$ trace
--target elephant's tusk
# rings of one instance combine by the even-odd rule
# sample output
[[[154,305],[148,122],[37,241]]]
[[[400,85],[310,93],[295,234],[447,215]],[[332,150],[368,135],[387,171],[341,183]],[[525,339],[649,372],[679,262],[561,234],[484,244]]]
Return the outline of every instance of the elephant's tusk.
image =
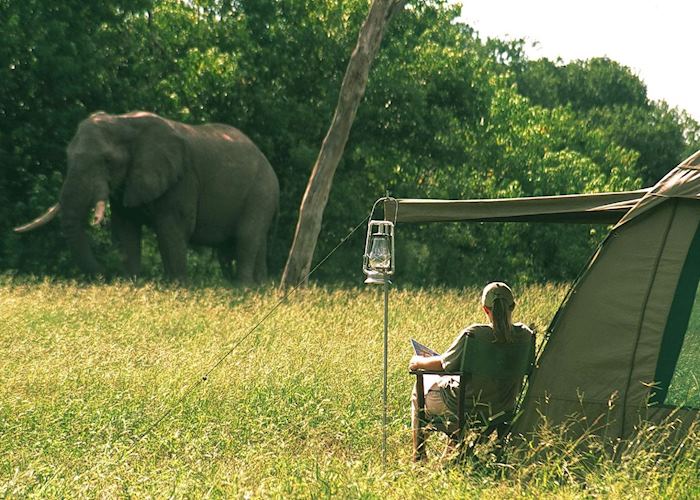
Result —
[[[94,211],[94,215],[92,223],[93,226],[99,226],[104,220],[105,206],[105,201],[100,200],[96,204]]]
[[[52,220],[60,211],[60,203],[57,203],[48,209],[44,214],[30,222],[26,224],[14,228],[14,232],[21,233],[30,231],[38,227],[42,226]]]

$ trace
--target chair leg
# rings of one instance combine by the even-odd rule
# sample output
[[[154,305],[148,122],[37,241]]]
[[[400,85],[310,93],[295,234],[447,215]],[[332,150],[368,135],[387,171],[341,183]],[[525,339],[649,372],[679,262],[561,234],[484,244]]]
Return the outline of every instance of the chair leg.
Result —
[[[413,461],[416,462],[422,461],[427,459],[427,454],[425,448],[425,433],[423,426],[426,419],[424,390],[423,379],[423,375],[417,372],[415,385],[412,397],[412,420],[413,442]]]
[[[413,461],[418,462],[423,461],[427,459],[427,455],[425,447],[425,435],[424,431],[420,428],[413,430]]]

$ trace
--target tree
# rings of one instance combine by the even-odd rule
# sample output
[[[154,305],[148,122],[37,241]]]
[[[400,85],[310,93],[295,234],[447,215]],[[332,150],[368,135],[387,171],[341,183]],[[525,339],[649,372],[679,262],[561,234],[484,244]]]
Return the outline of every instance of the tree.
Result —
[[[558,105],[571,104],[576,111],[585,111],[593,108],[620,105],[647,107],[646,85],[628,68],[607,58],[592,58],[592,59],[574,61],[565,65],[560,65],[546,59],[542,59],[519,65],[515,70],[519,91],[534,103],[547,107],[554,107]]]
[[[371,64],[379,49],[385,28],[394,14],[403,8],[406,0],[373,0],[367,17],[360,31],[356,47],[352,54],[342,83],[336,111],[330,127],[322,145],[303,197],[298,221],[290,253],[282,276],[281,287],[297,283],[308,274],[321,227],[323,212],[327,203],[335,171],[342,155],[360,102],[364,94]]]

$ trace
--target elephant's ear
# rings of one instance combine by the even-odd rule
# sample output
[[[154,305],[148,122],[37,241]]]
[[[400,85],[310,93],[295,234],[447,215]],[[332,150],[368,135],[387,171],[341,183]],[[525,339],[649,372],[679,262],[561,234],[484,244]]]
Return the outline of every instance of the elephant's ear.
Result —
[[[123,200],[124,206],[129,207],[137,206],[154,200],[161,196],[175,183],[182,177],[184,170],[184,146],[183,139],[169,126],[165,125],[165,130],[159,126],[142,134],[133,145],[132,162],[126,178]]]

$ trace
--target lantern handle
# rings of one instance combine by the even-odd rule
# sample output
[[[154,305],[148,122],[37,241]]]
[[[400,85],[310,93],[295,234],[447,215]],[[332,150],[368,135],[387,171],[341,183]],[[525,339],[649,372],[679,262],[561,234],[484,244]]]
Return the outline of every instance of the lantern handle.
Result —
[[[393,221],[389,220],[395,225],[397,220],[398,215],[399,203],[398,199],[390,196],[385,196],[377,199],[372,207],[369,217],[369,221],[375,220],[373,218],[374,212],[376,208],[380,203],[393,202],[395,206]],[[385,217],[381,220],[387,220]]]

